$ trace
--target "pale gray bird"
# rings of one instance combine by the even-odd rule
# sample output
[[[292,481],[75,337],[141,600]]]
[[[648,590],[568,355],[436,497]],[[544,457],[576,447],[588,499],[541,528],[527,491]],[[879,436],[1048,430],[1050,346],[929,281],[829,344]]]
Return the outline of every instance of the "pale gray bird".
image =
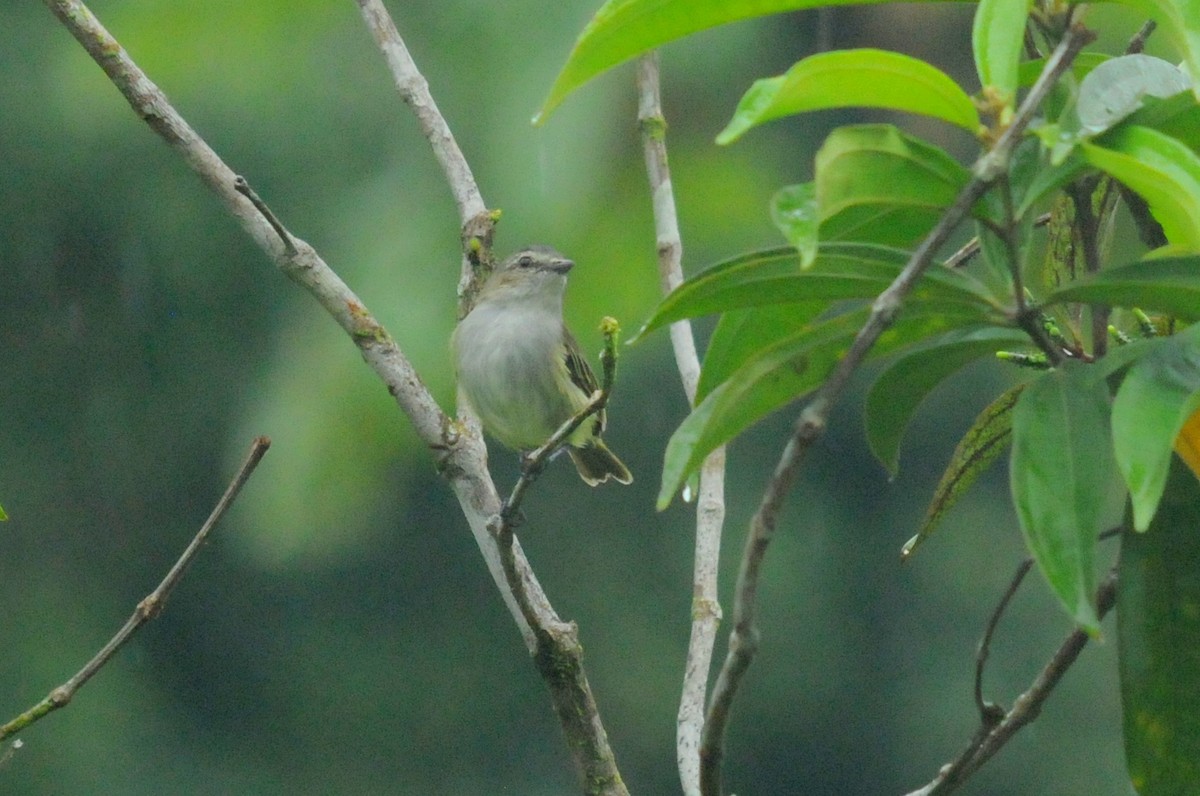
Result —
[[[596,378],[563,320],[563,303],[567,273],[575,263],[548,246],[533,245],[517,252],[502,263],[483,286],[470,313],[460,322],[453,337],[458,383],[488,433],[510,448],[525,452],[539,447],[564,423],[584,407],[598,386]],[[600,439],[606,422],[603,411],[587,419],[567,440],[567,449],[582,479],[592,487],[612,478],[627,485],[633,480],[630,471]]]

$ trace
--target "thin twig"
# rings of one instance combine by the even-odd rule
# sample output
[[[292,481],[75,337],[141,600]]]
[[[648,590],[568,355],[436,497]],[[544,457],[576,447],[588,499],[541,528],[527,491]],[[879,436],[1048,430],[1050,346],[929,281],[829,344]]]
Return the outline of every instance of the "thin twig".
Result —
[[[806,452],[824,430],[832,407],[840,398],[850,378],[881,334],[891,325],[903,303],[940,248],[969,213],[974,204],[1007,169],[1012,152],[1048,92],[1084,46],[1095,36],[1079,24],[1071,24],[1008,126],[1000,136],[994,147],[976,162],[971,179],[910,258],[902,272],[873,303],[870,316],[844,356],[801,413],[769,481],[748,532],[738,576],[728,652],[717,679],[707,718],[701,752],[703,795],[719,796],[721,789],[721,760],[729,715],[735,693],[756,651],[758,638],[756,623],[756,599],[762,562],[774,532],[780,510]]]
[[[606,316],[600,324],[604,342],[601,354],[602,376],[600,389],[596,390],[584,407],[560,426],[542,445],[525,455],[522,462],[522,473],[505,503],[500,515],[502,522],[497,531],[498,536],[505,532],[511,533],[520,510],[521,503],[528,488],[544,469],[545,465],[567,440],[586,420],[606,407],[615,380],[616,362],[616,342],[619,326],[616,320]]]
[[[950,793],[963,783],[1006,744],[1016,732],[1037,718],[1044,703],[1090,639],[1086,631],[1076,628],[1067,637],[1027,690],[1016,699],[1011,709],[987,732],[976,738],[953,762],[942,767],[937,777],[925,786],[906,796],[940,796]],[[1102,619],[1115,604],[1117,593],[1117,573],[1114,568],[1102,582],[1097,593],[1097,616]]]
[[[724,485],[725,451],[723,445],[708,455],[701,467],[697,511],[690,636],[677,719],[676,746],[677,764],[684,796],[700,796],[700,746],[703,731],[706,695],[713,651],[721,617],[717,586],[721,534],[725,515]],[[637,71],[639,102],[638,116],[655,222],[657,254],[662,292],[668,294],[682,283],[682,246],[665,142],[667,124],[662,111],[657,52],[653,52],[639,59]],[[670,334],[677,367],[689,405],[694,405],[700,372],[700,363],[690,322],[683,320],[670,325]]]
[[[561,621],[546,604],[537,602],[529,588],[529,572],[513,533],[524,495],[550,458],[582,423],[606,406],[615,381],[617,321],[606,317],[600,325],[605,340],[601,357],[603,369],[601,385],[583,408],[567,421],[544,443],[525,458],[521,475],[511,494],[491,523],[491,530],[497,541],[508,585],[535,636],[534,660],[551,693],[551,697],[579,769],[585,793],[607,796],[628,796],[604,729],[583,666],[582,648],[575,623]]]
[[[110,640],[71,678],[53,690],[40,702],[0,727],[0,743],[52,712],[67,705],[78,691],[98,672],[141,627],[161,613],[167,600],[186,572],[213,530],[232,504],[270,446],[270,440],[265,437],[257,437],[246,458],[208,518],[187,547],[156,588],[138,604],[131,616]]]
[[[979,645],[976,661],[974,684],[974,701],[980,714],[981,724],[990,729],[1004,713],[993,703],[986,701],[983,696],[983,678],[986,665],[990,652],[990,645],[1001,618],[1034,563],[1033,558],[1025,558],[1019,565],[1014,575],[991,616]]]

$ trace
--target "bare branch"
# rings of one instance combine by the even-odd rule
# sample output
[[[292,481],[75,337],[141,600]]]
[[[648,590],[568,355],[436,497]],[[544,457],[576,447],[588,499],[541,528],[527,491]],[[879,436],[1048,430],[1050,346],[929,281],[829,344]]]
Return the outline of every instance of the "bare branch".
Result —
[[[431,95],[427,81],[418,69],[396,27],[381,0],[356,0],[367,27],[381,50],[400,96],[413,112],[443,171],[457,206],[464,237],[464,256],[459,295],[465,297],[474,278],[473,262],[478,264],[480,247],[485,261],[490,255],[491,237],[496,218],[486,207],[471,170],[450,129]]]
[[[915,251],[900,274],[874,301],[869,317],[844,356],[801,413],[769,481],[748,532],[736,586],[732,627],[727,655],[717,679],[708,712],[701,751],[701,783],[704,796],[719,796],[721,789],[721,760],[730,709],[737,689],[757,650],[756,599],[761,566],[776,526],[780,509],[806,452],[823,433],[832,407],[840,398],[852,376],[878,338],[891,325],[906,298],[955,228],[966,218],[975,202],[1006,172],[1011,154],[1047,93],[1083,47],[1095,37],[1079,24],[1071,24],[1012,120],[992,148],[976,162],[971,179]]]
[[[710,454],[701,467],[697,515],[690,636],[677,721],[676,748],[678,769],[684,796],[700,796],[700,749],[711,660],[721,616],[717,587],[717,579],[721,536],[725,513],[724,491],[725,451],[723,445]],[[654,214],[661,287],[666,295],[683,282],[681,240],[666,149],[666,121],[662,111],[657,53],[652,52],[638,61],[639,122]],[[701,370],[691,325],[686,319],[669,326],[676,363],[689,405],[693,405]]]
[[[161,613],[166,602],[217,524],[232,504],[270,446],[270,440],[265,437],[257,437],[237,473],[205,522],[182,554],[155,589],[139,603],[131,616],[101,650],[67,681],[53,690],[40,702],[0,727],[0,743],[52,712],[67,705],[79,689],[93,677],[141,627]]]
[[[993,756],[1022,728],[1037,718],[1045,701],[1088,642],[1089,636],[1084,630],[1076,628],[1068,636],[1028,689],[1017,698],[1009,711],[986,731],[978,734],[967,747],[953,762],[942,767],[937,777],[921,789],[912,792],[907,796],[933,796],[951,793]],[[1117,595],[1117,573],[1114,568],[1101,584],[1097,593],[1097,615],[1102,619],[1115,604]]]
[[[486,449],[476,423],[467,418],[466,428],[443,413],[400,348],[359,299],[309,245],[289,232],[261,200],[249,201],[253,192],[233,172],[186,122],[82,2],[75,0],[42,0],[101,67],[134,109],[187,163],[218,196],[243,227],[284,273],[310,292],[349,335],[411,421],[420,438],[437,455],[441,472],[451,485],[502,596],[553,692],[556,705],[569,705],[577,725],[581,716],[593,736],[586,745],[571,745],[581,771],[586,777],[604,766],[581,756],[593,752],[602,757],[608,743],[593,702],[556,680],[543,666],[555,656],[545,653],[550,632],[565,625],[554,612],[514,538],[510,558],[539,619],[540,635],[535,635],[512,592],[496,541],[489,531],[489,521],[500,512],[501,502],[486,467]],[[450,179],[463,198],[461,213],[476,213],[463,221],[468,261],[486,263],[491,224],[495,221],[463,186],[472,185],[468,174]],[[625,792],[599,776],[586,782],[589,792],[620,794]],[[369,22],[377,22],[383,6],[371,3]],[[436,112],[434,105],[419,102],[420,107]],[[573,682],[581,682],[582,669]]]

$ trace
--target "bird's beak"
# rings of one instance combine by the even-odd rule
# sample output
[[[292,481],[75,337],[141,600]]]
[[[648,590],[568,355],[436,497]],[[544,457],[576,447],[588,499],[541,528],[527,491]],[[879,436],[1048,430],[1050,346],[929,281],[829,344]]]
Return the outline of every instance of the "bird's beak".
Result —
[[[574,267],[574,262],[568,258],[559,257],[552,260],[549,266],[551,270],[558,274],[565,275]]]

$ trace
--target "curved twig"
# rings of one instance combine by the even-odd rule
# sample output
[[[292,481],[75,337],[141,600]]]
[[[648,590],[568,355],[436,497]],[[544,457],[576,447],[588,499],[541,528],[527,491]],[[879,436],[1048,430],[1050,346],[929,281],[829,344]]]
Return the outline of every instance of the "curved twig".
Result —
[[[217,524],[232,504],[270,446],[270,439],[258,436],[235,476],[207,519],[179,558],[152,592],[139,602],[133,613],[111,639],[71,678],[51,691],[43,700],[0,727],[0,743],[52,712],[67,705],[78,691],[148,622],[160,614],[169,598]]]

